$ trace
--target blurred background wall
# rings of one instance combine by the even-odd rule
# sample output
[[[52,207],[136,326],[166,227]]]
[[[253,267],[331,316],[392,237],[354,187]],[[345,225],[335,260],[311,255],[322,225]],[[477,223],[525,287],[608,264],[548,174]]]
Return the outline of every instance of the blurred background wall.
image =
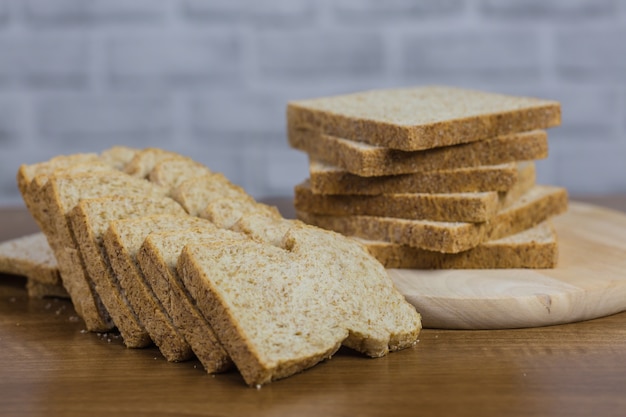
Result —
[[[0,204],[22,204],[14,181],[18,164],[37,162],[61,153],[99,151],[116,144],[138,147],[156,146],[184,153],[221,172],[256,197],[291,196],[293,186],[307,176],[307,157],[288,148],[285,135],[285,109],[287,100],[376,88],[438,83],[561,100],[564,124],[550,131],[550,157],[539,164],[539,181],[566,186],[572,194],[626,192],[626,0],[224,0],[0,0]]]

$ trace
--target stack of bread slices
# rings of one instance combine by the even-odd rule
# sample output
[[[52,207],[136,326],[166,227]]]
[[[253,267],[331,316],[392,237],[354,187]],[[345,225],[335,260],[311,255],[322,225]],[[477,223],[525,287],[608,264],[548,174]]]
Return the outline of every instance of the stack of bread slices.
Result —
[[[90,331],[106,332],[117,328],[127,348],[140,348],[155,344],[168,361],[177,362],[197,357],[209,373],[222,372],[235,365],[249,385],[258,385],[294,374],[330,357],[342,344],[374,358],[415,344],[421,327],[420,316],[397,290],[381,265],[361,245],[339,234],[283,218],[275,208],[258,202],[223,176],[186,157],[158,149],[136,149],[116,147],[99,154],[62,155],[43,162],[21,166],[16,178],[26,205],[37,222],[57,264],[63,289],[68,293],[76,311]]]
[[[336,231],[360,241],[387,268],[441,269],[446,268],[549,268],[556,266],[558,255],[557,237],[549,219],[567,210],[568,194],[564,188],[536,184],[535,161],[548,157],[547,128],[560,125],[560,104],[555,101],[490,93],[442,86],[429,86],[415,88],[381,90],[289,102],[287,110],[288,139],[291,146],[309,155],[310,178],[295,187],[295,206],[298,218],[307,223]]]

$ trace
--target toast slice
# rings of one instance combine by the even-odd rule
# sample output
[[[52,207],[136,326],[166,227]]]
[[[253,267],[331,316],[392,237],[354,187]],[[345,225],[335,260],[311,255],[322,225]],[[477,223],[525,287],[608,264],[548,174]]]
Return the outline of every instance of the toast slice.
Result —
[[[69,224],[68,214],[82,199],[86,199],[118,195],[152,197],[165,197],[166,191],[144,180],[134,178],[116,170],[108,172],[61,175],[52,175],[41,191],[42,204],[47,208],[49,221],[52,231],[47,237],[58,263],[64,286],[69,293],[77,313],[85,322],[87,329],[91,331],[107,331],[113,328],[113,323],[99,296],[95,291],[86,271],[83,259],[79,251]]]
[[[232,183],[221,173],[214,173],[205,175],[192,177],[182,182],[179,186],[172,190],[171,197],[181,204],[190,215],[194,216],[198,216],[206,207],[211,202],[221,198],[238,199],[246,199],[251,198],[244,189]]]
[[[396,289],[383,267],[357,243],[327,231],[301,225],[290,229],[280,247],[249,240],[186,245],[178,261],[178,272],[197,305],[208,319],[245,380],[252,387],[294,374],[332,356],[342,344],[372,357],[380,357],[391,351],[415,345],[421,326],[420,316]]]
[[[297,211],[297,217],[306,223],[341,233],[345,235],[371,240],[379,240],[406,245],[427,250],[449,253],[457,253],[473,248],[486,241],[500,238],[523,231],[567,210],[568,200],[567,191],[560,187],[536,185],[511,206],[501,211],[487,222],[478,223],[456,222],[438,222],[422,220],[411,220],[371,216],[341,216],[319,215]]]
[[[533,269],[552,268],[556,267],[558,260],[558,243],[556,233],[549,220],[536,226],[513,235],[485,242],[469,250],[453,254],[430,251],[403,245],[380,241],[357,239],[360,243],[364,245],[373,256],[387,268],[430,269],[492,269],[529,268]]]
[[[150,232],[179,230],[205,225],[207,221],[186,215],[159,214],[142,217],[128,218],[112,221],[103,237],[103,243],[113,272],[130,305],[148,332],[149,336],[168,361],[181,361],[190,358],[192,349],[184,337],[183,332],[176,327],[172,319],[154,293],[148,281],[142,272],[137,261],[137,254],[144,240]]]
[[[183,229],[172,231],[155,232],[148,235],[137,254],[137,260],[154,293],[161,303],[176,326],[191,346],[194,352],[209,373],[221,372],[232,368],[232,361],[209,323],[197,305],[190,296],[176,269],[177,260],[184,246],[190,243],[223,242],[233,240],[247,239],[244,235],[220,229],[210,225],[206,225],[201,228]]]
[[[34,233],[29,235],[6,241],[0,243],[0,273],[24,276],[31,280],[44,284],[57,286],[62,285],[56,259],[43,233]]]
[[[289,141],[291,146],[307,153],[310,158],[328,163],[358,176],[369,177],[405,174],[430,171],[500,164],[518,161],[545,159],[548,154],[548,143],[546,131],[541,130],[503,135],[475,142],[413,152],[400,151],[322,134],[318,132],[301,130],[289,133]]]
[[[511,205],[534,185],[534,176],[528,176],[520,179],[509,191],[500,193],[494,192],[434,194],[426,193],[407,193],[372,195],[322,195],[313,193],[308,181],[295,186],[294,209],[314,214],[343,215],[358,215],[381,216],[407,219],[458,222],[483,222],[492,218],[498,211]]]
[[[319,132],[329,135],[407,151],[421,150],[473,141],[518,132],[549,128],[560,124],[560,104],[555,101],[490,93],[444,86],[427,86],[414,88],[375,90],[350,94],[288,102],[287,110],[288,130],[303,129]]]
[[[312,160],[309,164],[309,176],[311,191],[316,194],[339,195],[347,194],[352,195],[372,195],[402,193],[449,193],[503,191],[509,190],[516,182],[520,174],[535,175],[535,166],[533,162],[514,162],[503,164],[421,172],[412,174],[404,174],[374,177],[363,177],[355,175],[335,166],[318,161]]]
[[[81,199],[68,215],[70,226],[84,263],[87,275],[121,335],[126,346],[130,348],[138,348],[148,346],[152,341],[148,332],[132,307],[113,270],[103,245],[103,236],[112,221],[155,214],[172,214],[182,216],[186,215],[181,206],[174,201],[161,195],[150,198],[141,196],[131,197],[106,197]],[[180,361],[190,358],[190,350],[176,352],[182,356],[171,357],[172,360]]]

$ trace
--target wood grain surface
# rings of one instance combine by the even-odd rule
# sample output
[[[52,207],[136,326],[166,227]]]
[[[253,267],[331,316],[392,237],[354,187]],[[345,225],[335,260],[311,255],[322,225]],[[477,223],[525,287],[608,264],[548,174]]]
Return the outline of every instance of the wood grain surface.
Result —
[[[416,416],[623,416],[626,404],[626,313],[570,324],[510,330],[423,330],[415,347],[377,359],[365,358],[344,348],[330,360],[302,373],[257,389],[247,387],[237,372],[208,376],[196,361],[175,364],[166,362],[155,348],[128,350],[116,334],[87,333],[68,301],[51,299],[37,300],[27,298],[22,277],[0,276],[0,416],[182,416]],[[24,233],[30,226],[23,210],[0,210],[0,241]]]
[[[447,270],[390,270],[390,275],[406,298],[422,313],[424,326],[432,328],[471,329],[490,329],[543,326],[597,318],[626,310],[626,217],[624,213],[588,204],[572,203],[568,212],[554,219],[559,245],[559,264],[555,269]]]

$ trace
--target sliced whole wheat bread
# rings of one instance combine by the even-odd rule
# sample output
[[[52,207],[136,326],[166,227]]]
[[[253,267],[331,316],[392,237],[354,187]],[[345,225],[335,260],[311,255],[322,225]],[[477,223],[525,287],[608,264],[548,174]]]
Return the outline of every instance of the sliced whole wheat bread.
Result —
[[[205,225],[207,221],[186,215],[160,214],[112,221],[103,238],[103,244],[113,271],[129,303],[148,332],[149,336],[168,361],[179,361],[189,359],[191,355],[191,347],[183,336],[183,332],[177,328],[161,303],[152,290],[150,284],[142,272],[137,261],[137,253],[148,234],[158,231],[178,230]]]
[[[355,238],[364,245],[373,256],[387,268],[434,269],[491,269],[530,268],[534,269],[553,268],[558,264],[558,247],[557,236],[549,220],[536,226],[513,235],[494,240],[487,241],[469,250],[453,254],[425,250],[408,246],[381,241],[374,241]]]
[[[396,289],[382,266],[357,243],[333,233],[302,225],[289,229],[280,248],[250,240],[185,245],[178,262],[178,272],[196,303],[206,316],[248,385],[259,385],[294,374],[332,356],[342,344],[372,357],[382,356],[391,350],[401,349],[415,344],[421,327],[419,315]]]
[[[68,216],[72,231],[84,262],[87,274],[120,333],[126,346],[132,348],[145,347],[152,342],[147,331],[132,307],[112,268],[102,242],[104,234],[108,228],[111,221],[136,217],[140,217],[151,214],[172,214],[182,216],[186,215],[181,206],[174,201],[161,195],[157,195],[151,198],[147,196],[125,197],[106,197],[81,199],[78,203],[70,212]],[[184,360],[190,357],[189,349],[176,352],[182,356],[172,358],[172,360]]]
[[[294,200],[295,209],[313,214],[344,215],[358,215],[381,216],[407,219],[455,222],[484,222],[493,217],[498,211],[511,205],[534,185],[534,176],[517,182],[513,188],[506,192],[499,193],[495,192],[435,194],[425,193],[407,193],[372,195],[321,195],[312,193],[309,182],[305,181],[295,187]]]
[[[438,222],[422,220],[411,220],[383,217],[354,215],[350,216],[341,216],[319,215],[297,211],[298,218],[307,223],[347,235],[372,240],[379,240],[402,244],[423,249],[448,253],[458,253],[478,246],[480,243],[514,234],[534,226],[555,215],[562,213],[567,209],[568,199],[566,190],[559,187],[536,185],[511,206],[501,211],[487,222],[478,223],[456,222]]]
[[[303,131],[289,132],[289,142],[291,146],[307,153],[310,158],[331,164],[358,176],[367,177],[404,174],[428,171],[499,164],[527,160],[537,160],[546,158],[548,154],[548,144],[546,131],[541,130],[508,134],[475,142],[413,152],[400,151],[326,135],[311,131]]]
[[[182,158],[183,156],[177,153],[157,148],[146,148],[138,151],[134,154],[132,159],[129,162],[125,164],[123,171],[131,176],[144,179],[147,179],[151,171],[158,162],[165,159],[174,158]]]
[[[214,173],[203,175],[190,178],[182,182],[181,184],[171,191],[171,197],[181,204],[190,215],[194,216],[198,216],[205,208],[211,202],[221,198],[240,199],[246,199],[250,197],[242,188],[232,183],[221,173]]]
[[[535,175],[535,164],[529,161],[525,162],[430,171],[408,174],[404,174],[374,177],[363,177],[352,174],[340,168],[315,160],[309,162],[310,181],[311,191],[316,194],[340,195],[344,194],[355,195],[374,195],[394,193],[451,193],[470,192],[507,191],[514,185],[521,173],[532,172],[524,175]]]
[[[153,183],[172,190],[176,188],[183,182],[191,178],[200,176],[209,175],[213,173],[209,168],[189,158],[180,156],[176,157],[165,158],[157,162],[153,167],[148,176],[149,181]]]
[[[154,293],[161,303],[176,326],[191,346],[194,352],[209,373],[221,372],[232,368],[232,361],[209,323],[189,294],[187,289],[180,279],[176,267],[177,260],[184,246],[189,243],[224,241],[247,239],[242,234],[220,229],[208,223],[201,228],[181,229],[174,231],[166,231],[151,233],[145,239],[137,255],[137,260]]]
[[[292,101],[287,105],[287,121],[289,130],[302,129],[320,132],[330,135],[408,151],[427,149],[474,141],[505,134],[552,127],[560,124],[560,106],[559,102],[523,97],[517,97],[442,86],[426,86],[414,88],[375,90],[351,94]]]
[[[165,196],[166,192],[162,189],[144,180],[136,179],[118,171],[114,170],[110,172],[87,173],[72,175],[52,175],[41,191],[41,200],[48,211],[49,222],[53,231],[47,238],[57,260],[64,286],[69,293],[77,313],[85,321],[88,331],[107,331],[113,327],[113,323],[94,288],[85,268],[84,261],[79,251],[69,224],[68,216],[71,210],[83,199],[95,198],[122,194],[128,196]]]
[[[120,170],[124,170],[126,166],[135,156],[140,150],[132,147],[117,145],[119,146],[114,146],[101,152],[99,156],[102,161],[110,165],[116,169]]]
[[[228,229],[232,228],[243,216],[254,213],[273,218],[283,218],[276,207],[257,202],[250,196],[246,197],[234,198],[219,198],[210,202],[199,214],[199,216],[209,220],[219,228]]]
[[[44,284],[57,286],[62,284],[56,260],[44,234],[42,233],[34,233],[24,236],[6,241],[0,243],[0,273],[24,276],[31,280]]]

